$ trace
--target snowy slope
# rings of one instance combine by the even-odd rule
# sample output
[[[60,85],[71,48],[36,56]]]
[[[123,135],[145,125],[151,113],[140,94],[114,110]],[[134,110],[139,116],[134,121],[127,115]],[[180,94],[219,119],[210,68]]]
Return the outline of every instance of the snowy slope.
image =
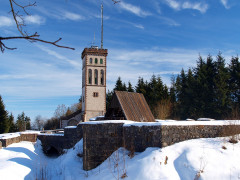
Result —
[[[27,142],[16,143],[0,150],[0,169],[1,179],[15,179],[13,180],[44,178],[54,180],[68,180],[78,179],[101,180],[121,179],[122,176],[126,179],[147,180],[147,179],[154,180],[166,179],[171,180],[176,180],[180,179],[185,180],[203,179],[205,180],[214,179],[218,180],[235,179],[240,179],[240,143],[234,144],[229,143],[227,138],[211,138],[207,139],[198,139],[181,142],[165,148],[147,148],[143,153],[136,153],[129,158],[129,152],[122,148],[115,152],[103,163],[98,167],[90,171],[86,171],[82,170],[82,159],[76,155],[82,153],[82,140],[73,148],[66,151],[66,153],[59,157],[46,157],[42,152],[40,140],[34,144]]]

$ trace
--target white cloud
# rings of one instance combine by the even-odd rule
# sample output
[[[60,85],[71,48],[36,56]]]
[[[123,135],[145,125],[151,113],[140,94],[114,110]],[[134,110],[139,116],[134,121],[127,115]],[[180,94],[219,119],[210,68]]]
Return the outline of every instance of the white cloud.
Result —
[[[165,17],[158,16],[157,18],[161,20],[164,24],[166,24],[170,26],[178,26],[182,25],[178,23],[172,19]]]
[[[151,15],[151,13],[145,11],[141,9],[141,8],[128,3],[126,3],[122,1],[121,2],[120,4],[119,2],[120,7],[125,10],[134,14],[140,17],[143,17]]]
[[[63,60],[67,63],[75,67],[76,68],[77,68],[81,69],[81,65],[80,62],[77,62],[73,60],[71,60],[64,56],[58,53],[57,52],[50,49],[44,46],[40,45],[35,45],[38,47],[42,50],[46,52],[50,55],[51,55],[58,59]]]
[[[185,2],[182,4],[182,8],[185,9],[192,9],[200,11],[201,13],[205,13],[207,11],[208,7],[208,5],[204,3],[195,3]]]
[[[134,24],[135,27],[140,29],[144,29],[144,26],[140,24]]]
[[[221,2],[226,9],[230,9],[230,6],[228,4],[228,0],[221,0]]]
[[[14,21],[10,18],[5,16],[0,16],[0,27],[9,26],[10,26],[14,25]]]
[[[25,19],[26,23],[29,24],[38,24],[38,25],[46,23],[45,22],[45,18],[38,15],[28,15],[30,16],[26,16]]]
[[[173,9],[180,11],[179,10],[187,9],[191,9],[201,11],[199,12],[204,13],[206,12],[208,8],[208,4],[205,3],[200,1],[201,2],[197,2],[183,1],[167,0],[164,1],[169,5],[167,6],[171,7]],[[225,1],[227,0],[223,0],[221,1]]]
[[[62,14],[64,14],[63,17],[63,19],[67,19],[75,21],[79,20],[83,20],[86,19],[82,16],[78,14],[66,11]]]
[[[61,20],[70,20],[75,21],[87,19],[85,17],[79,14],[67,11],[63,9],[57,8],[48,8],[38,7],[37,10],[43,14],[51,18],[53,18]]]
[[[181,6],[180,3],[174,0],[166,0],[166,1],[170,7],[176,10],[179,10]]]

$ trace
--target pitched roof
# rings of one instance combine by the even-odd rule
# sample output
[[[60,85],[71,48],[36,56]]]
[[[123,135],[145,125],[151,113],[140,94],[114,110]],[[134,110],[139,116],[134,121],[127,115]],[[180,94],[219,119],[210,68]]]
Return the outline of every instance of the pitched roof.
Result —
[[[131,92],[121,91],[115,91],[115,95],[117,99],[125,117],[128,121],[129,120],[144,122],[154,122],[155,120],[147,103],[143,95],[144,94]],[[110,107],[112,105],[111,103]]]

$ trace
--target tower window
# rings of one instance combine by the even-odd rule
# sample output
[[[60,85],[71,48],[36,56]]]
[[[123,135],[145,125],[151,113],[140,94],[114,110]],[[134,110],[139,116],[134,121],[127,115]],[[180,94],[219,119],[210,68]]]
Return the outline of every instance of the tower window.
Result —
[[[91,57],[90,59],[90,64],[92,64],[92,60],[93,61]]]
[[[92,70],[90,68],[88,71],[88,83],[91,84],[92,84]]]
[[[103,64],[103,59],[100,59],[100,64]]]
[[[97,92],[93,92],[93,97],[98,97],[99,95],[99,93]]]
[[[96,57],[95,59],[95,64],[97,64],[98,63],[98,59]]]
[[[104,70],[101,70],[101,85],[104,85]]]
[[[98,70],[96,69],[95,68],[94,73],[95,85],[98,85]]]

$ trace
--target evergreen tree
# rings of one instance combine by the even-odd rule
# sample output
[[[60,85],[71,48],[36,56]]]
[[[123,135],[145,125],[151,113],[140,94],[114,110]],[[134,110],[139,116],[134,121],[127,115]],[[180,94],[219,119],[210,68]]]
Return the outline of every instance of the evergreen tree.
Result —
[[[16,132],[16,127],[14,121],[14,117],[12,113],[11,113],[9,117],[8,116],[9,121],[9,125],[10,127],[9,132]]]
[[[187,78],[185,74],[184,69],[182,69],[180,74],[177,78],[177,82],[176,86],[177,94],[177,103],[178,101],[177,105],[178,113],[181,119],[186,119],[187,117],[187,111],[188,107],[187,109],[188,104],[186,103],[188,103],[187,90]]]
[[[113,93],[113,91],[109,91],[109,89],[106,95],[106,109],[108,109],[110,105],[112,99]]]
[[[16,125],[17,131],[25,131],[26,129],[25,114],[23,111],[21,115],[20,113],[17,118]]]
[[[0,98],[0,134],[9,132],[9,127],[10,129],[9,124],[8,114],[6,110],[5,111],[5,106],[3,102],[1,95]]]
[[[114,91],[127,91],[126,84],[124,83],[122,83],[122,81],[120,77],[118,77],[118,78],[115,85]]]
[[[187,94],[187,100],[186,100],[188,112],[187,113],[187,117],[190,118],[195,119],[197,118],[196,114],[197,116],[197,104],[196,99],[195,101],[197,95],[196,92],[197,91],[196,88],[196,79],[194,77],[193,73],[191,69],[189,69],[188,72],[187,76],[187,80],[186,84],[187,88],[186,92]]]
[[[141,77],[139,77],[138,80],[138,82],[135,88],[137,93],[141,93],[145,96],[147,93],[147,85],[148,83],[143,81],[145,80]]]
[[[177,102],[176,95],[176,80],[174,76],[172,76],[171,79],[171,85],[169,93],[170,98],[171,106],[170,118],[174,119],[178,119],[176,111],[177,111],[177,107],[176,100]]]
[[[25,115],[24,122],[26,124],[25,128],[26,126],[25,130],[31,130],[31,121],[30,117],[26,116]]]
[[[220,52],[219,52],[218,56],[217,54],[215,65],[216,63],[216,74],[214,77],[214,83],[216,87],[216,89],[215,94],[216,92],[215,99],[215,118],[221,119],[228,116],[228,115],[230,111],[230,98],[229,87],[228,83],[230,76],[228,70],[225,66],[225,60],[222,56]]]
[[[232,57],[229,67],[230,79],[229,78],[230,93],[232,108],[232,113],[233,118],[240,118],[240,64],[239,57]]]
[[[134,90],[130,81],[128,83],[127,91],[130,92],[134,92]]]

